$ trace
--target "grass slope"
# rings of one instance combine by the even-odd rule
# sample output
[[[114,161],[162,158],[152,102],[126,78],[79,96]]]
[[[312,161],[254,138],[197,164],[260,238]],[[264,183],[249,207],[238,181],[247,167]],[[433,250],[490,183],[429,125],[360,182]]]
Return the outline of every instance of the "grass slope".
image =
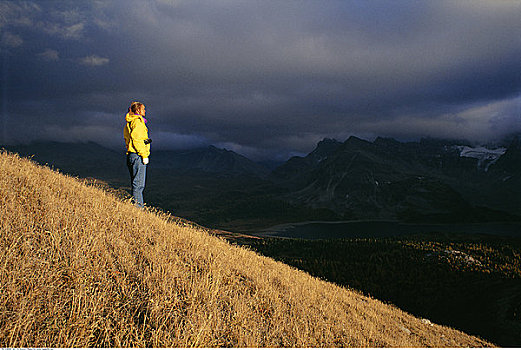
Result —
[[[431,324],[378,301],[319,279],[246,249],[231,245],[201,229],[183,224],[164,214],[151,211],[142,211],[102,190],[10,154],[2,152],[0,158],[0,345],[4,347],[219,347],[224,346],[247,347],[332,347],[336,346],[351,347],[482,347],[490,344],[452,329]]]

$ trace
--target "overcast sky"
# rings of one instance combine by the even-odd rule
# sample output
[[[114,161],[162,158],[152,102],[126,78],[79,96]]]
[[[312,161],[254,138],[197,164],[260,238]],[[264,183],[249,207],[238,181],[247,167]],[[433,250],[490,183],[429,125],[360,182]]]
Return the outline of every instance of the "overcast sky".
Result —
[[[143,0],[84,1],[0,1],[1,117],[0,143],[25,143],[35,140],[92,141],[114,148],[124,148],[122,133],[125,113],[131,101],[142,101],[146,106],[154,149],[187,148],[212,144],[239,152],[254,159],[273,157],[284,159],[291,155],[310,152],[323,137],[331,137],[343,141],[352,134],[370,140],[377,136],[393,137],[402,140],[416,140],[421,137],[464,138],[474,142],[494,141],[512,132],[521,132],[521,1],[386,1],[349,1]]]

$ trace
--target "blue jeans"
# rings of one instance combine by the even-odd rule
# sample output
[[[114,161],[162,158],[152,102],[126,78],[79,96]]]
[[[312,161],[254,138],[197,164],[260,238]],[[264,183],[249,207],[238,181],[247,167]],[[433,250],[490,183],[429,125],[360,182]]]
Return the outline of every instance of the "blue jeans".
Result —
[[[142,158],[138,154],[134,153],[128,153],[127,156],[127,165],[130,173],[131,181],[132,195],[135,205],[139,207],[143,207],[144,203],[143,196],[143,191],[145,187],[146,169],[147,166],[144,164]]]

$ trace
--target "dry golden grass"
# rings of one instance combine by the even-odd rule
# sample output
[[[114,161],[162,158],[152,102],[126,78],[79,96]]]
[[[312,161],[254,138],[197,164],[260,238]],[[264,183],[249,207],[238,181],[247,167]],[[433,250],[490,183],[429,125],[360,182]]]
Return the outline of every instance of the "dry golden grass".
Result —
[[[0,346],[5,347],[238,347],[468,347],[482,347],[490,344],[452,329],[430,324],[383,303],[318,279],[245,249],[233,246],[201,229],[189,226],[161,213],[140,210],[108,193],[74,178],[64,176],[14,155],[2,152],[0,159]]]

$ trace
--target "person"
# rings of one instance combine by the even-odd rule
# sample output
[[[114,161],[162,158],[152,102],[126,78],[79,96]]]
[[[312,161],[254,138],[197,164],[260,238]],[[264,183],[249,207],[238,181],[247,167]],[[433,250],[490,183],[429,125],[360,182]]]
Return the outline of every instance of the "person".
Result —
[[[143,192],[145,187],[146,171],[149,161],[151,140],[148,136],[148,130],[145,117],[146,111],[144,104],[139,102],[132,102],[125,117],[126,123],[124,130],[124,137],[126,145],[127,155],[127,166],[129,170],[131,181],[132,196],[134,204],[138,207],[142,208],[144,204]]]

